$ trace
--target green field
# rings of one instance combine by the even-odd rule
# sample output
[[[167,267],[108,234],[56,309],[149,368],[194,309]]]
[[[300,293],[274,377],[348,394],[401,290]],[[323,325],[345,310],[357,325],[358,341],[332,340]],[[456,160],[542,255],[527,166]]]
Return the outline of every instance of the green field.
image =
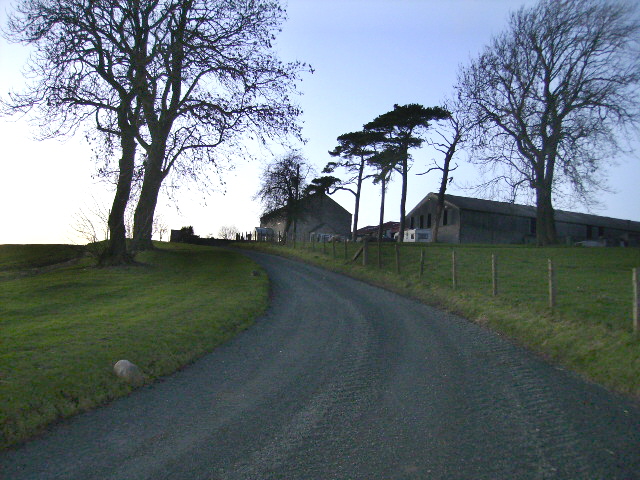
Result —
[[[363,267],[361,255],[355,262],[346,263],[363,244],[349,242],[346,254],[342,242],[335,245],[335,258],[332,244],[296,244],[296,248],[260,244],[251,246],[290,256],[294,256],[367,281],[457,313],[502,333],[553,361],[569,368],[596,382],[640,399],[640,335],[633,333],[632,312],[632,269],[640,266],[640,248],[601,248],[506,246],[488,245],[404,244],[400,249],[401,274],[397,275],[395,243],[383,243],[381,250],[382,269],[378,267],[378,246],[370,243],[367,267]],[[556,279],[556,305],[553,311],[549,308],[548,283],[548,258],[553,261]],[[496,255],[498,267],[498,297],[492,297],[491,255]],[[457,288],[453,290],[452,271],[452,253],[456,251]],[[425,253],[424,274],[420,277],[420,258],[423,248]]]
[[[81,254],[75,246],[0,246],[0,446],[7,446],[36,433],[48,423],[91,408],[128,393],[132,388],[114,375],[112,369],[116,360],[127,359],[140,366],[149,381],[174,371],[214,348],[250,324],[266,308],[268,301],[268,277],[264,274],[252,275],[259,267],[241,255],[216,248],[161,244],[159,249],[139,255],[137,259],[142,265],[99,269],[92,266],[92,259],[85,258],[57,269],[34,273],[32,269],[75,258]],[[27,269],[29,275],[17,275]]]
[[[0,245],[0,280],[8,278],[27,274],[36,273],[35,270],[79,258],[83,256],[85,251],[85,247],[74,245],[59,245],[37,244],[35,245]]]

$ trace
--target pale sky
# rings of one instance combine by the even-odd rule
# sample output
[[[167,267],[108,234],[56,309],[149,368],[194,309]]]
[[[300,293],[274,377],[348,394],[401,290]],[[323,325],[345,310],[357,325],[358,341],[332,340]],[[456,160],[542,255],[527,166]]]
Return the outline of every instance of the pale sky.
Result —
[[[306,74],[298,89],[304,94],[298,100],[303,110],[304,136],[309,142],[298,147],[319,173],[331,158],[327,152],[335,147],[338,135],[357,130],[377,116],[392,109],[394,104],[420,103],[425,106],[439,105],[452,90],[458,68],[479,52],[492,36],[505,28],[508,12],[532,1],[507,0],[288,0],[288,19],[276,45],[283,60],[299,60],[311,64],[316,73]],[[74,233],[73,223],[80,210],[89,211],[99,206],[108,210],[113,196],[113,186],[92,178],[96,170],[90,149],[82,137],[37,142],[26,119],[0,119],[1,168],[0,181],[0,243],[86,243]],[[233,225],[242,231],[249,231],[258,225],[261,208],[252,198],[258,188],[261,162],[237,162],[235,170],[225,175],[226,191],[204,193],[192,187],[179,190],[170,199],[165,193],[161,196],[157,211],[169,228],[193,227],[199,236],[215,235],[221,226]],[[639,151],[629,156],[612,160],[608,180],[615,193],[600,196],[603,208],[592,213],[640,221],[640,170]],[[438,152],[424,148],[413,151],[414,163],[409,180],[407,212],[429,192],[437,190],[439,179],[437,173],[419,177]],[[5,95],[12,88],[19,88],[23,81],[21,70],[28,57],[28,50],[0,39],[0,94]],[[359,226],[374,225],[378,222],[379,188],[367,182],[364,186]],[[473,166],[465,165],[462,153],[457,160],[461,164],[448,193],[471,196],[463,187],[477,181],[478,175]],[[387,194],[386,221],[399,221],[400,178],[395,178]],[[333,197],[353,214],[353,195],[342,192]],[[0,21],[4,26],[11,1],[0,0]],[[269,152],[258,152],[264,163],[272,158]],[[588,211],[580,205],[573,205],[574,211]]]

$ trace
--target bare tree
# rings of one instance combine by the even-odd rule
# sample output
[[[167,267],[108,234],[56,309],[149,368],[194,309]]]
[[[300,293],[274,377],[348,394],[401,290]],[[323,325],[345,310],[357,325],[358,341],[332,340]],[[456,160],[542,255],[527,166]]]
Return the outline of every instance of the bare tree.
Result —
[[[161,185],[172,171],[201,181],[207,164],[218,168],[229,160],[227,155],[216,155],[220,145],[238,145],[244,134],[263,141],[300,135],[296,119],[300,111],[291,101],[299,73],[307,67],[297,62],[282,63],[271,45],[286,15],[278,0],[144,0],[128,1],[106,0],[20,0],[9,24],[9,38],[36,47],[28,76],[34,80],[22,93],[14,94],[4,106],[8,112],[37,112],[44,136],[73,132],[82,124],[92,120],[98,133],[90,133],[109,154],[118,138],[121,157],[117,170],[118,180],[110,221],[112,252],[107,264],[133,260],[126,252],[124,215],[131,191],[131,183],[137,171],[144,174],[134,217],[134,249],[150,248],[154,214]],[[142,148],[142,168],[135,169],[136,147]]]
[[[282,63],[271,45],[285,18],[285,13],[278,0],[161,0],[159,6],[165,14],[150,31],[148,40],[147,61],[144,65],[145,82],[138,93],[145,122],[138,141],[146,153],[144,177],[136,210],[133,240],[134,250],[150,248],[152,221],[161,185],[171,171],[198,178],[202,164],[217,166],[229,160],[227,155],[215,155],[221,145],[240,141],[245,136],[251,135],[264,141],[290,135],[299,136],[299,125],[295,122],[300,111],[291,101],[299,74],[306,67],[298,62]]]
[[[159,215],[155,215],[153,225],[153,234],[157,234],[159,241],[162,241],[164,236],[169,232],[169,228],[165,221],[163,217]]]
[[[434,159],[431,167],[426,171],[417,175],[424,175],[433,171],[437,171],[441,172],[441,177],[436,206],[436,210],[435,219],[432,230],[433,234],[433,243],[438,241],[439,226],[444,209],[445,197],[447,186],[454,180],[450,173],[458,168],[458,163],[452,166],[451,163],[457,151],[467,141],[470,125],[469,120],[466,116],[464,107],[457,101],[449,100],[444,102],[444,108],[451,112],[451,116],[444,120],[437,123],[433,131],[435,135],[436,139],[429,139],[428,144],[443,155],[442,164]]]
[[[104,256],[104,253],[108,246],[109,235],[110,231],[108,222],[110,217],[110,212],[106,206],[93,198],[91,204],[87,204],[76,212],[73,216],[73,221],[71,227],[75,233],[76,237],[82,239],[86,244],[86,251],[92,256],[98,259]]]
[[[494,186],[507,184],[514,196],[523,189],[533,189],[537,208],[537,244],[544,245],[556,242],[553,198],[565,191],[588,203],[602,185],[601,170],[621,149],[621,134],[638,125],[640,69],[638,38],[640,30],[636,3],[615,0],[543,0],[535,6],[521,9],[511,15],[508,30],[497,36],[479,57],[460,71],[457,89],[475,125],[472,149],[474,160],[492,174]]]
[[[298,151],[292,151],[274,160],[274,161],[265,168],[262,175],[260,188],[254,198],[259,199],[262,203],[265,215],[273,214],[282,216],[285,223],[284,233],[288,233],[293,226],[293,233],[297,233],[297,221],[302,213],[301,199],[307,186],[307,179],[312,173],[312,169]]]
[[[239,231],[235,226],[231,225],[231,226],[221,226],[218,232],[217,238],[227,240],[232,240],[236,239],[236,235],[240,232]]]
[[[4,114],[32,113],[32,119],[39,129],[41,139],[73,133],[82,125],[92,121],[97,133],[89,136],[100,141],[103,154],[114,154],[114,144],[118,143],[120,155],[115,196],[109,216],[110,241],[101,261],[106,264],[131,262],[132,258],[126,251],[124,214],[128,203],[134,169],[136,149],[135,137],[137,132],[140,106],[136,102],[136,90],[141,81],[140,71],[123,61],[124,57],[145,59],[139,55],[145,46],[145,37],[129,28],[132,24],[147,23],[154,12],[154,2],[146,2],[135,11],[115,0],[104,0],[88,3],[82,0],[22,0],[10,16],[6,36],[11,41],[23,43],[35,48],[25,75],[29,80],[21,92],[13,92],[2,104]]]

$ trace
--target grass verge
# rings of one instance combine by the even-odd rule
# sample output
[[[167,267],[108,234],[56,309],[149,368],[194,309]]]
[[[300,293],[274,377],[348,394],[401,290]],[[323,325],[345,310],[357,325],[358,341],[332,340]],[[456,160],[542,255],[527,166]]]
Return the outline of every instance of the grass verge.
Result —
[[[315,245],[314,250],[308,243],[295,248],[262,244],[246,244],[248,248],[256,248],[273,253],[296,258],[351,276],[458,314],[501,333],[550,360],[580,374],[588,379],[640,401],[640,335],[633,333],[631,320],[632,308],[631,268],[640,266],[640,250],[629,248],[594,249],[563,247],[540,248],[532,247],[455,245],[458,279],[456,290],[452,288],[451,258],[452,244],[404,245],[401,249],[401,275],[396,272],[394,244],[383,244],[381,251],[382,268],[378,268],[378,252],[375,243],[370,246],[368,266],[363,268],[360,257],[357,262],[346,264],[345,258],[351,259],[359,244],[349,244],[345,255],[343,244],[337,244],[335,259],[332,245]],[[557,306],[552,312],[548,306],[547,261],[550,257],[555,263],[557,283]],[[499,295],[492,297],[491,254],[497,254]],[[420,252],[424,247],[426,256],[424,275],[419,276]]]
[[[132,388],[114,375],[112,369],[116,360],[127,359],[140,366],[149,381],[172,372],[206,353],[248,326],[266,309],[268,301],[268,279],[265,273],[255,277],[252,272],[261,269],[244,256],[217,248],[169,244],[161,244],[159,249],[139,255],[140,266],[103,268],[92,268],[89,258],[72,265],[37,275],[4,280],[0,290],[0,445],[4,447],[28,438],[53,421],[89,409],[130,392]],[[46,257],[45,248],[36,245],[31,253],[26,245],[20,248],[22,260],[10,260],[18,251],[11,246],[0,246],[0,272],[31,267],[34,263],[25,259]],[[50,246],[49,252],[58,259],[65,256]]]

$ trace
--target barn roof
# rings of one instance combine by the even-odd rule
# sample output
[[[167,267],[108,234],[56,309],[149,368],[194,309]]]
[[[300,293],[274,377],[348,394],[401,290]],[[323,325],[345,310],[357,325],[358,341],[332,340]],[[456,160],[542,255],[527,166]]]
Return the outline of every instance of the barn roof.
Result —
[[[349,215],[351,215],[344,207],[323,192],[317,192],[300,199],[300,204],[303,209],[308,207],[313,208],[318,206],[325,202],[330,202]],[[265,221],[277,218],[285,217],[286,207],[282,207],[265,213],[260,218],[261,221]]]
[[[467,197],[445,194],[445,202],[462,210],[493,213],[497,214],[532,218],[536,218],[536,208],[533,206]],[[609,217],[559,210],[555,210],[555,220],[560,222],[611,228],[634,231],[640,231],[640,222]],[[409,212],[408,216],[410,216],[430,199],[437,199],[437,194],[432,192],[425,197]]]
[[[365,235],[377,232],[380,225],[371,225],[365,227],[359,228],[356,232],[357,235]],[[386,231],[391,230],[389,231],[395,232],[399,231],[400,222],[389,221],[383,224],[383,230]]]

